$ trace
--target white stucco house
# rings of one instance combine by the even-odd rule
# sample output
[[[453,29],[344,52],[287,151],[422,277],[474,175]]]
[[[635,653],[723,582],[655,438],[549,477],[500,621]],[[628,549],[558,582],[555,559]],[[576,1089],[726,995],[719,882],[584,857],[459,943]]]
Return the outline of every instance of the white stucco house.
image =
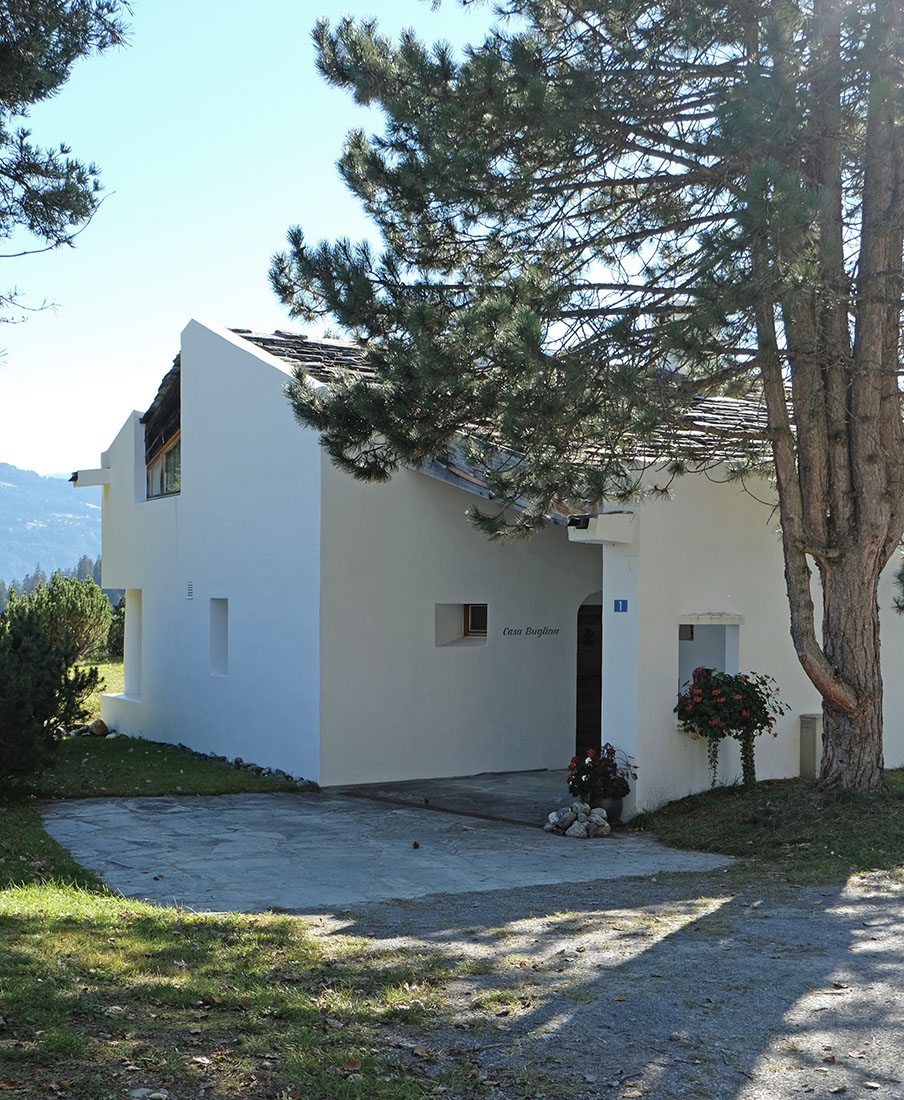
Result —
[[[127,591],[124,693],[102,698],[103,719],[118,730],[285,769],[327,785],[565,767],[575,751],[607,739],[636,758],[635,804],[645,808],[708,786],[705,745],[677,731],[673,711],[677,689],[698,665],[772,674],[790,708],[774,738],[760,738],[756,760],[760,778],[800,774],[800,716],[819,711],[817,695],[799,668],[789,637],[781,551],[766,484],[753,495],[713,473],[678,478],[669,497],[590,517],[583,528],[552,525],[528,542],[497,545],[472,528],[465,514],[481,484],[449,458],[421,470],[402,470],[387,485],[363,485],[332,467],[314,431],[298,426],[282,390],[294,361],[302,361],[326,384],[338,369],[365,369],[353,345],[278,333],[266,336],[191,322],[183,332],[180,355],[147,413],[132,413],[95,470],[76,472],[75,483],[103,485],[103,583]],[[887,764],[904,763],[903,686],[886,676]],[[900,651],[904,621],[894,619],[890,576],[883,596],[885,643]],[[722,750],[722,772],[727,781],[739,774],[735,744]]]

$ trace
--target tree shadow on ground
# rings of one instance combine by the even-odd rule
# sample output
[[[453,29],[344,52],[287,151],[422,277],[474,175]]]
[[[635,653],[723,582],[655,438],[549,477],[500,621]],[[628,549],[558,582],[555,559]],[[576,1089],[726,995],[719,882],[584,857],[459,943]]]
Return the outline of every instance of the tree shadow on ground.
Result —
[[[473,1061],[487,1080],[528,1069],[539,1079],[569,1077],[572,1097],[595,1096],[673,1100],[687,1097],[746,1098],[853,1092],[877,1085],[884,1093],[901,1094],[899,1044],[904,1027],[904,937],[901,933],[902,899],[897,889],[879,877],[854,879],[846,886],[792,887],[772,879],[735,886],[730,875],[677,875],[424,899],[417,902],[373,905],[331,925],[336,931],[374,937],[375,946],[405,942],[415,949],[439,949],[452,964],[470,960],[470,973],[456,984],[457,1018],[442,1040],[462,1047],[462,1028],[477,1038]],[[507,1096],[531,1095],[515,1091],[510,1075]]]

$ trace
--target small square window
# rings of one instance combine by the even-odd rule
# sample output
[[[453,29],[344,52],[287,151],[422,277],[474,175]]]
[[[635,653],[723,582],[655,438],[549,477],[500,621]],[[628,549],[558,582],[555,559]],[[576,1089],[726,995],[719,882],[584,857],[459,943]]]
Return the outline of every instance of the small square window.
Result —
[[[435,643],[436,647],[447,646],[487,646],[487,604],[445,603],[438,603],[434,605],[435,631]]]
[[[464,604],[464,636],[479,636],[486,637],[488,620],[487,604]]]

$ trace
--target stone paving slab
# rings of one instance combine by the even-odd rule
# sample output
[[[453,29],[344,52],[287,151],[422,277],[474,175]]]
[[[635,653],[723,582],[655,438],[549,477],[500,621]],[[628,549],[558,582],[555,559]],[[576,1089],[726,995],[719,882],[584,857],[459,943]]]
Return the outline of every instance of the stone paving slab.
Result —
[[[470,776],[435,779],[423,779],[328,788],[329,793],[369,798],[392,803],[422,806],[432,809],[532,824],[542,824],[549,811],[572,801],[567,785],[568,773],[565,769],[503,773],[486,773]]]
[[[126,896],[203,911],[261,911],[272,907],[304,913],[396,898],[411,899],[438,893],[461,893],[655,874],[661,871],[703,871],[727,865],[731,860],[716,855],[668,849],[650,838],[626,835],[587,841],[571,841],[530,827],[399,806],[328,792],[98,799],[44,803],[41,808],[46,828],[83,865],[102,875],[110,887]]]

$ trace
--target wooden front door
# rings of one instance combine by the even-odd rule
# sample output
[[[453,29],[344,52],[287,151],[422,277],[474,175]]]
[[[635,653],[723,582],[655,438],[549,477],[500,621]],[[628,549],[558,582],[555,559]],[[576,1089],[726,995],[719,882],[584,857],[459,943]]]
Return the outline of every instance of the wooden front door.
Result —
[[[602,605],[581,605],[578,612],[577,637],[576,753],[580,755],[590,748],[600,751],[601,745],[602,646]]]

